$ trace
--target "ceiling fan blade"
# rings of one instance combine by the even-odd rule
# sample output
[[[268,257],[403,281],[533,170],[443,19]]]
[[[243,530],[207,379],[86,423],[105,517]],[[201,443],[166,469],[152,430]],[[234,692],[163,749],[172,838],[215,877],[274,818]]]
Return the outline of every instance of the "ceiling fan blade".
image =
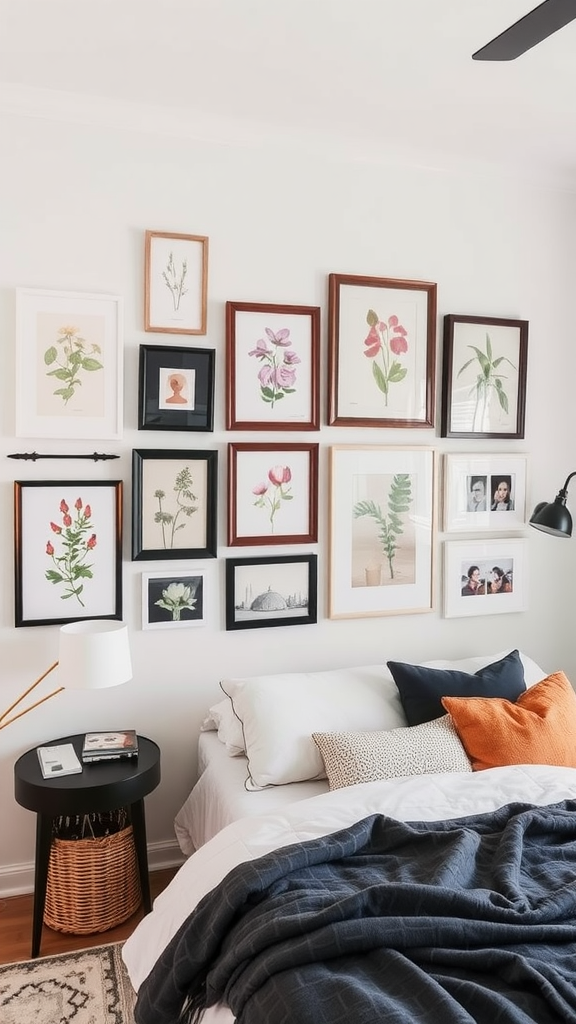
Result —
[[[473,60],[492,61],[505,61],[514,59],[576,18],[576,0],[545,0],[541,4],[492,40],[472,55]]]

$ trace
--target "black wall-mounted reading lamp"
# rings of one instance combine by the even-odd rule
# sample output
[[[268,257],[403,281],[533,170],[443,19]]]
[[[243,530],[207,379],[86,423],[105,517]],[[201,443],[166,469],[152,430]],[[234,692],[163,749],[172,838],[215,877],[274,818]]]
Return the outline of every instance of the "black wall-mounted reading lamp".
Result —
[[[541,531],[559,537],[572,537],[572,517],[566,506],[567,490],[570,481],[576,474],[574,470],[567,478],[563,487],[558,493],[554,501],[550,503],[544,502],[537,503],[528,524]]]

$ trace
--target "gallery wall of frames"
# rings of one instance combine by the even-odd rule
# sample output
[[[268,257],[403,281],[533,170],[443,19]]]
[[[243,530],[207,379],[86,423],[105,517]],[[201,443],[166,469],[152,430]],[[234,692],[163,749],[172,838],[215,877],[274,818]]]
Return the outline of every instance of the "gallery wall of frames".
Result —
[[[443,531],[442,612],[447,617],[519,612],[526,607],[527,454],[514,449],[525,434],[528,321],[486,316],[463,316],[438,309],[438,283],[333,273],[327,275],[327,308],[228,300],[225,311],[225,394],[215,395],[216,350],[201,344],[207,329],[209,238],[142,229],[144,294],[143,329],[155,335],[154,344],[139,345],[138,430],[161,432],[164,448],[140,446],[132,450],[132,480],[92,480],[85,464],[119,456],[90,450],[90,442],[119,441],[123,432],[123,296],[16,288],[16,437],[60,441],[58,453],[16,452],[11,458],[38,461],[38,480],[15,480],[15,626],[61,624],[88,618],[122,619],[122,533],[129,529],[131,560],[141,562],[142,630],[192,628],[204,625],[208,581],[204,560],[218,558],[218,544],[242,550],[225,559],[225,630],[236,630],[318,622],[318,511],[326,509],[329,524],[327,616],[331,619],[420,613],[433,610],[435,547]],[[319,495],[319,431],[323,425],[379,430],[379,443],[328,445],[329,493]],[[216,404],[224,406],[227,433],[226,493],[218,493],[218,451],[210,445]],[[81,470],[60,481],[40,479],[42,458],[87,459]],[[442,438],[469,441],[468,451],[438,452],[432,443],[437,431]],[[328,335],[327,379],[321,379],[320,344],[324,316]],[[86,439],[86,455],[66,454],[66,439]],[[430,430],[431,445],[411,445],[411,429]],[[406,430],[406,444],[386,444],[385,429]],[[485,454],[489,439],[510,441],[509,451]],[[169,432],[191,436],[190,448],[169,445]],[[226,536],[218,538],[218,504],[226,506]],[[437,362],[441,362],[441,409],[435,409]],[[125,487],[130,487],[130,523],[123,514]],[[174,562],[174,570],[152,571],[157,560]]]

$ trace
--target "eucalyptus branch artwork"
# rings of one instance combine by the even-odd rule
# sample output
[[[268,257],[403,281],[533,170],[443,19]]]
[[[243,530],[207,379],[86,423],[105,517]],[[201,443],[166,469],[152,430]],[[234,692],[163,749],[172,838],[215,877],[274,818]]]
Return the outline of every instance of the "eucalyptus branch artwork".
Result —
[[[387,501],[388,511],[384,512],[379,504],[372,500],[363,500],[356,503],[353,508],[353,518],[368,516],[374,519],[378,533],[378,537],[388,564],[391,580],[394,580],[394,561],[397,550],[397,539],[404,533],[404,516],[409,510],[412,499],[410,474],[403,473],[394,475],[388,495]]]
[[[173,490],[175,497],[175,511],[170,511],[166,509],[163,503],[167,493],[162,489],[156,489],[153,494],[157,501],[158,507],[154,515],[154,523],[161,527],[162,539],[162,546],[165,550],[174,548],[175,537],[176,533],[185,528],[186,524],[185,520],[198,511],[198,498],[192,491],[193,481],[189,467],[184,467],[176,476]]]
[[[365,349],[364,354],[367,358],[372,359],[372,374],[377,387],[384,396],[384,404],[388,406],[388,397],[391,384],[399,383],[406,377],[408,370],[396,357],[408,352],[407,332],[396,315],[391,315],[387,321],[382,321],[378,315],[373,309],[369,309],[366,318],[370,330],[364,341]]]
[[[505,356],[494,357],[490,335],[486,332],[485,341],[485,351],[474,345],[467,345],[476,354],[464,363],[458,371],[457,378],[477,361],[478,367],[477,379],[469,392],[469,397],[475,397],[475,404],[472,423],[472,431],[481,431],[488,428],[488,409],[491,396],[495,393],[501,408],[507,416],[509,412],[509,399],[503,382],[508,378],[498,370],[503,363],[507,363],[515,372],[518,368]]]
[[[274,533],[274,521],[283,501],[293,501],[293,496],[289,484],[292,478],[290,466],[272,466],[268,473],[268,482],[264,481],[254,486],[252,490],[257,497],[254,506],[267,512],[271,533]]]
[[[255,358],[263,364],[257,375],[260,383],[260,394],[261,400],[269,405],[272,410],[275,404],[286,396],[295,393],[296,373],[296,365],[301,362],[296,352],[291,349],[290,328],[281,328],[275,332],[269,327],[265,327],[265,333],[268,340],[261,338],[256,342],[256,347],[249,351],[248,355]]]
[[[73,326],[62,326],[58,331],[58,337],[55,343],[45,350],[44,355],[45,367],[55,367],[47,371],[47,376],[52,377],[61,385],[54,390],[53,394],[60,397],[65,406],[75,394],[77,389],[82,386],[82,374],[100,371],[104,369],[104,365],[101,359],[101,347],[95,343],[91,343],[81,336],[77,327]]]
[[[45,552],[51,563],[51,567],[44,572],[46,580],[56,586],[62,586],[64,589],[60,596],[62,600],[74,599],[84,608],[82,597],[84,586],[84,581],[93,579],[93,565],[88,560],[97,543],[97,536],[93,529],[91,506],[78,497],[72,510],[63,498],[59,504],[60,522],[50,521],[50,529],[54,535],[54,544],[50,538],[46,544]]]
[[[186,294],[188,290],[185,286],[185,282],[188,269],[187,264],[187,259],[183,258],[178,268],[177,268],[172,250],[170,251],[167,264],[162,273],[162,277],[171,295],[174,311],[179,310],[182,297]]]

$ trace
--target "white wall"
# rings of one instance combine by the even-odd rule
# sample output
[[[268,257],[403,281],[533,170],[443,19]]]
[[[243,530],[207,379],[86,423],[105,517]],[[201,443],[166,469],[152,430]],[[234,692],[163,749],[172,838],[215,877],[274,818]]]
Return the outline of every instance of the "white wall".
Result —
[[[563,668],[576,679],[571,599],[576,545],[529,531],[529,609],[525,613],[462,619],[443,619],[441,596],[442,534],[435,541],[435,611],[428,614],[334,621],[327,620],[328,449],[334,442],[434,445],[440,451],[529,452],[529,502],[551,498],[575,467],[573,300],[576,213],[574,196],[555,187],[502,176],[486,168],[406,166],[342,141],[332,147],[265,132],[261,138],[195,141],[193,126],[186,134],[137,128],[92,116],[92,125],[60,117],[19,115],[0,108],[0,337],[2,341],[0,501],[1,573],[0,586],[0,705],[5,706],[56,657],[57,627],[13,628],[13,479],[123,479],[125,485],[124,618],[130,626],[135,677],[127,686],[91,695],[66,692],[0,733],[0,892],[30,886],[34,844],[34,816],[13,802],[13,762],[27,748],[68,733],[108,727],[133,727],[159,742],[163,755],[163,783],[147,800],[148,831],[153,864],[171,856],[172,821],[195,778],[195,749],[199,725],[209,704],[218,698],[218,680],[225,675],[367,663],[487,653],[519,646],[549,670]],[[226,548],[226,451],[229,440],[258,440],[255,434],[228,434],[224,428],[224,305],[226,300],[313,304],[322,306],[322,414],[325,421],[326,383],[327,274],[334,272],[430,280],[438,283],[438,409],[443,313],[520,317],[530,320],[526,436],[521,442],[462,442],[439,438],[439,430],[378,431],[324,427],[305,437],[320,444],[319,625],[234,632],[224,630],[224,558],[240,551]],[[15,287],[120,293],[125,299],[125,433],[119,444],[14,438]],[[216,448],[219,453],[219,559],[196,562],[208,570],[209,622],[203,630],[141,631],[140,573],[177,566],[175,562],[130,562],[131,452],[133,447]],[[138,345],[174,342],[174,337],[143,332],[143,246],[145,229],[203,234],[210,237],[208,336],[181,342],[215,347],[217,358],[215,430],[211,435],[136,431]],[[119,453],[117,462],[15,462],[6,458],[11,451],[91,451],[96,448]]]

